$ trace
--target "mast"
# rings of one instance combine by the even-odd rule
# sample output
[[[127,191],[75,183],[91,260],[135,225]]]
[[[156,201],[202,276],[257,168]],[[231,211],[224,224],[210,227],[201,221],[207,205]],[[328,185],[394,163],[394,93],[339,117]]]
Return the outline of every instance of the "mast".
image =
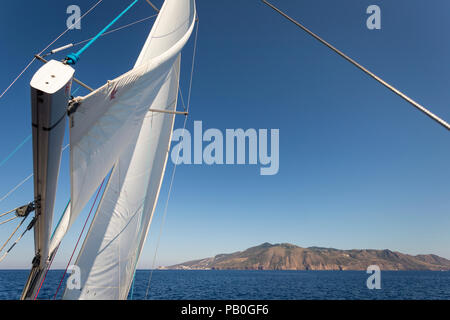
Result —
[[[51,60],[37,71],[31,81],[31,97],[33,145],[34,190],[37,221],[34,227],[35,256],[32,262],[32,268],[21,297],[22,300],[34,298],[39,285],[38,280],[46,269],[49,256],[49,248],[54,206],[61,158],[61,152],[65,129],[65,122],[73,77],[75,70],[71,67],[55,60]]]

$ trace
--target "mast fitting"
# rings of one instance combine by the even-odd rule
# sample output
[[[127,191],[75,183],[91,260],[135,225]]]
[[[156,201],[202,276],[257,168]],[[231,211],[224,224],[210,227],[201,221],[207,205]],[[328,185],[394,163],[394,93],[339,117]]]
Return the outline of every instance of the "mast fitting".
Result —
[[[36,210],[35,202],[32,202],[28,204],[23,206],[16,209],[16,216],[19,217],[26,217],[32,212]]]

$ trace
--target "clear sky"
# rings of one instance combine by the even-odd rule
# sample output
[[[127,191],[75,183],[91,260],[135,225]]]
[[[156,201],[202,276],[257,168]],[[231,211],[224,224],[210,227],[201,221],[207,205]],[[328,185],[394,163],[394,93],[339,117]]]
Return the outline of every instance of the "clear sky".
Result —
[[[276,176],[261,176],[257,165],[182,165],[178,169],[158,252],[156,267],[240,250],[266,242],[353,249],[358,248],[389,249],[411,254],[432,253],[450,258],[450,133],[310,37],[257,0],[235,1],[197,0],[200,28],[191,108],[188,129],[192,131],[194,120],[202,120],[204,129],[280,129],[280,171]],[[276,5],[376,73],[445,119],[450,120],[450,26],[448,1],[402,0],[392,1],[272,0]],[[33,56],[41,50],[66,28],[66,7],[79,3],[83,13],[97,0],[2,1],[0,13],[0,91],[7,87]],[[154,20],[150,20],[102,38],[84,54],[77,66],[77,77],[95,88],[130,69],[134,63]],[[37,61],[0,101],[0,162],[31,133],[29,81],[40,65]],[[92,37],[131,1],[106,0],[82,21],[82,29],[69,32],[53,48]],[[29,140],[9,161],[0,166],[0,198],[32,172],[32,146]],[[140,267],[152,267],[172,166],[170,162]],[[27,268],[34,254],[31,232],[2,264],[0,268]],[[55,224],[69,199],[68,155],[64,152],[55,217]],[[65,267],[85,218],[86,212],[63,243],[54,264],[56,268]],[[0,213],[33,199],[32,179],[5,200],[0,202]],[[145,1],[141,1],[116,26],[120,26],[155,14]],[[367,6],[378,3],[382,12],[382,29],[370,31],[366,28]],[[186,100],[193,45],[192,40],[186,48],[183,60],[181,86]],[[0,241],[6,239],[12,228],[0,226]],[[85,95],[87,91],[80,89],[76,95]],[[181,116],[175,126],[183,126]],[[163,0],[154,0],[160,7]]]

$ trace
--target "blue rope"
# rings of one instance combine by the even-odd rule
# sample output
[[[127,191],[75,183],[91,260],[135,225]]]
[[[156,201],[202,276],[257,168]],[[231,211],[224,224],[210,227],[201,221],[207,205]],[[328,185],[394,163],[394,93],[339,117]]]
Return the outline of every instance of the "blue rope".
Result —
[[[72,96],[76,94],[76,92],[82,87],[79,87],[73,91],[72,92],[71,94]]]
[[[32,135],[29,135],[25,140],[18,145],[5,159],[0,162],[0,167],[1,167],[17,153],[32,137]]]
[[[99,33],[91,40],[81,49],[76,53],[72,53],[67,56],[66,58],[67,64],[74,65],[78,61],[81,54],[88,48],[100,37],[115,23],[128,11],[140,0],[134,0],[127,8],[110,23]]]

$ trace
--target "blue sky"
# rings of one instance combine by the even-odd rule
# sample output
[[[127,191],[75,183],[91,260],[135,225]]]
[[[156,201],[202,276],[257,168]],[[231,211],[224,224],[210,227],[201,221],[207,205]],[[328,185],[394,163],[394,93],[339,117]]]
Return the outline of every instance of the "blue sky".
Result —
[[[197,0],[200,28],[191,109],[188,128],[192,132],[193,120],[202,120],[204,129],[280,129],[280,172],[274,176],[259,176],[259,165],[185,165],[178,168],[155,265],[165,265],[240,250],[265,242],[288,242],[303,246],[319,246],[346,249],[360,248],[389,249],[411,254],[432,253],[450,258],[450,191],[449,180],[450,136],[448,132],[275,13],[259,1],[219,1]],[[450,120],[450,57],[448,1],[401,0],[395,1],[311,1],[273,0],[275,4],[365,66],[445,119]],[[5,89],[32,57],[65,29],[67,7],[72,4],[80,4],[83,14],[96,0],[29,1],[17,0],[2,3],[0,14],[0,90]],[[84,54],[77,66],[76,76],[95,88],[132,67],[152,25],[151,20],[103,38]],[[0,101],[0,162],[31,133],[29,81],[40,65],[36,62]],[[54,47],[87,39],[105,26],[129,1],[109,0],[99,6],[82,23],[82,29],[69,32]],[[29,140],[21,150],[0,168],[0,198],[32,172],[32,146]],[[140,267],[152,267],[172,168],[170,163]],[[31,232],[3,263],[2,268],[27,268],[33,255]],[[64,154],[56,208],[55,223],[69,199],[68,152]],[[63,244],[54,263],[55,267],[65,267],[83,223],[83,215]],[[0,204],[0,212],[32,200],[32,180]],[[366,28],[366,7],[377,3],[382,9],[382,30],[371,31]],[[155,14],[144,0],[116,24],[120,26]],[[181,85],[186,98],[189,81],[193,44],[192,40],[184,51]],[[2,240],[12,228],[1,226]],[[183,126],[181,116],[175,126]],[[82,88],[76,95],[87,94]]]

